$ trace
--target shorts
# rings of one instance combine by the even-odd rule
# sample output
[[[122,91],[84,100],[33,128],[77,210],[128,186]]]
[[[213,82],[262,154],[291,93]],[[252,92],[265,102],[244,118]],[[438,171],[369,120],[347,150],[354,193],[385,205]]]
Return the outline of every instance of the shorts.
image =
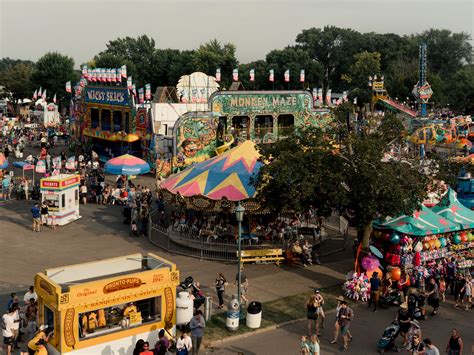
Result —
[[[317,315],[323,317],[325,317],[324,311],[322,307],[317,307],[316,312]]]
[[[430,299],[429,297],[428,302],[428,304],[434,308],[439,308],[439,301],[438,297],[437,299]]]
[[[4,337],[3,340],[4,344],[7,345],[12,345],[14,341],[14,337],[13,336],[11,337]]]
[[[41,222],[44,224],[48,224],[48,215],[46,214],[42,214],[41,217]]]
[[[40,225],[41,223],[41,219],[39,218],[33,218],[33,224],[36,225]]]
[[[348,335],[347,334],[349,330],[349,325],[342,325],[340,329],[340,332],[342,336]]]
[[[313,312],[307,312],[307,319],[310,320],[317,320],[318,318],[318,314]]]
[[[380,292],[378,291],[371,291],[371,298],[373,301],[377,301],[379,300],[379,296]]]

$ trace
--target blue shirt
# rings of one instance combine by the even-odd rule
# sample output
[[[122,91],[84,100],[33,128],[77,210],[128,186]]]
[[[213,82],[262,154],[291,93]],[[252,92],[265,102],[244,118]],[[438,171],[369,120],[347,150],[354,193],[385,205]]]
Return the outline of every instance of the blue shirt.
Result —
[[[8,188],[10,184],[10,179],[7,177],[5,177],[2,182],[2,184],[4,188]]]
[[[190,326],[192,336],[197,337],[199,337],[198,338],[203,336],[203,329],[205,326],[205,321],[203,317],[201,316],[199,320],[194,317],[191,320],[189,324],[189,328]]]
[[[37,206],[33,206],[31,209],[32,217],[35,218],[40,218],[40,210]]]
[[[371,287],[371,291],[378,291],[381,284],[381,282],[379,278],[371,278],[370,281]]]

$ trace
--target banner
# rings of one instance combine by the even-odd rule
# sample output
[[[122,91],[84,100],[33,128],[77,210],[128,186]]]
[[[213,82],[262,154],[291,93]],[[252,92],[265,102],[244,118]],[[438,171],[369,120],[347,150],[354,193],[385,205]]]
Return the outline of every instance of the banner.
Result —
[[[121,74],[123,78],[127,78],[127,67],[126,65],[122,65],[121,70]]]
[[[305,81],[305,71],[303,68],[300,72],[300,82],[304,83]]]
[[[40,87],[38,91],[38,98],[41,98],[42,96],[42,87]]]
[[[318,97],[318,90],[317,88],[313,88],[312,93],[314,103],[315,102],[317,101]]]
[[[272,68],[269,72],[269,80],[270,82],[274,82],[274,71]]]
[[[120,83],[122,81],[121,68],[118,68],[116,71],[116,81]]]
[[[33,100],[36,100],[37,98],[37,91],[36,89],[33,95]]]
[[[46,165],[44,160],[38,160],[36,164],[36,168],[35,169],[36,173],[42,173],[42,174],[46,173]]]
[[[93,69],[91,74],[91,78],[90,78],[92,82],[96,82],[97,78],[97,69]]]
[[[145,100],[151,100],[151,84],[146,84],[145,87]]]
[[[46,95],[47,90],[46,89],[43,91],[42,98],[44,100],[46,100],[47,96]]]
[[[238,69],[233,69],[233,81],[238,81]]]
[[[87,65],[83,65],[82,70],[82,76],[86,77],[87,75],[87,69],[88,69]]]
[[[132,89],[132,78],[130,75],[127,79],[127,87],[129,90]]]
[[[105,68],[101,68],[100,70],[101,74],[101,82],[106,82],[106,70]]]
[[[323,99],[323,90],[324,89],[320,88],[318,90],[318,100],[322,105]]]
[[[250,81],[254,81],[255,79],[255,71],[256,70],[252,69],[250,71]]]
[[[115,83],[116,81],[116,69],[111,69],[111,79],[110,81]]]
[[[139,100],[139,104],[145,103],[144,102],[144,89],[142,88],[141,87],[138,91]]]
[[[216,75],[215,75],[217,83],[218,82],[222,81],[221,80],[221,70],[222,69],[218,68],[216,70]]]
[[[65,168],[68,170],[76,170],[76,165],[75,156],[70,156],[72,157],[67,158],[66,165],[65,163]]]
[[[56,104],[56,93],[53,98],[53,103]]]
[[[129,93],[127,89],[122,87],[105,87],[89,86],[85,88],[84,102],[89,103],[94,103],[112,105],[124,106],[128,106],[129,102]]]
[[[289,82],[290,80],[290,73],[289,69],[285,71],[284,74],[284,80],[285,82]]]
[[[134,96],[136,96],[137,95],[136,86],[137,85],[133,84],[132,85],[131,89]]]

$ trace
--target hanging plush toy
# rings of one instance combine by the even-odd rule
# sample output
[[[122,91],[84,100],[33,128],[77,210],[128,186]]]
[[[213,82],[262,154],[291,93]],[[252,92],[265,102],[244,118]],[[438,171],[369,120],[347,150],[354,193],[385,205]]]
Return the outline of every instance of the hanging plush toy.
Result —
[[[416,252],[413,259],[413,264],[416,268],[417,267],[421,265],[421,257],[420,252]]]
[[[416,252],[421,252],[423,250],[423,246],[421,242],[417,242],[415,245],[413,250]]]

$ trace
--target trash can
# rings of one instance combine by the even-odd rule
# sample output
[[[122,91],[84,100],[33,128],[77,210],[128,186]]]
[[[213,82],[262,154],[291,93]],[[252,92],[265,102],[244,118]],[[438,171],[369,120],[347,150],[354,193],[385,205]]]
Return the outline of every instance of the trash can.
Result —
[[[189,323],[193,316],[193,300],[189,296],[189,292],[179,292],[178,296],[176,299],[176,325],[186,324]]]
[[[246,322],[247,327],[254,329],[258,328],[261,326],[262,314],[262,305],[260,302],[253,301],[248,304]]]
[[[226,323],[227,328],[231,331],[235,331],[238,330],[239,325],[240,305],[239,301],[238,300],[238,295],[234,294],[233,294],[231,299],[228,304]]]

